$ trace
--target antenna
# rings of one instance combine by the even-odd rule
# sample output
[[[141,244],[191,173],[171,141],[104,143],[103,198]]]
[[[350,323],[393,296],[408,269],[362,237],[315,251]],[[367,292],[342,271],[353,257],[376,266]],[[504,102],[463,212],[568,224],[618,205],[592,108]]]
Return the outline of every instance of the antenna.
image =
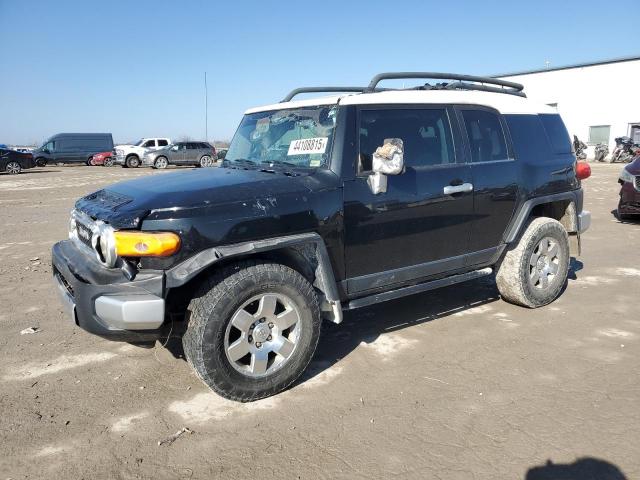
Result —
[[[207,73],[205,70],[204,74],[204,78],[205,98],[205,141],[208,141],[208,102],[207,81]]]

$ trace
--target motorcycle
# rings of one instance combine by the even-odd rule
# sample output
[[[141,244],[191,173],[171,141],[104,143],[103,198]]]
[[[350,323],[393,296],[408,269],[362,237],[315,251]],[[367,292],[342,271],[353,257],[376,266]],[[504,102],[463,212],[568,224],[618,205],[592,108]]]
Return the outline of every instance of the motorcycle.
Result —
[[[609,149],[607,144],[603,143],[598,143],[594,148],[594,160],[598,162],[604,162],[609,152]]]
[[[587,146],[585,143],[578,139],[578,138],[575,134],[574,136],[573,145],[577,159],[580,160],[584,160],[588,157],[587,156],[586,152]]]
[[[629,163],[634,158],[640,154],[640,145],[634,143],[631,138],[627,136],[615,138],[616,146],[609,160],[609,163],[614,163],[618,162],[623,163]]]

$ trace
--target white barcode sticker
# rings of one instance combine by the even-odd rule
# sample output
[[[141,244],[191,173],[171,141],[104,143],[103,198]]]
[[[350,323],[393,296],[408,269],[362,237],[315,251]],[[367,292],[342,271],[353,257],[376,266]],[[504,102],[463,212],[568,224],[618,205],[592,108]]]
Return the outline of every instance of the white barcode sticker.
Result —
[[[325,152],[328,141],[328,137],[319,137],[315,138],[312,138],[296,140],[290,144],[287,156],[313,154],[320,154]]]

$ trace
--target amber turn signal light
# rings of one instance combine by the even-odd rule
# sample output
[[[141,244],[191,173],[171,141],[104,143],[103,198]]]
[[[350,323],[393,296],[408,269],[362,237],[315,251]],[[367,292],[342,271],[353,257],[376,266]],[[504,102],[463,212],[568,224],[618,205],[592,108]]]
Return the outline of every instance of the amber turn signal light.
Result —
[[[156,233],[136,231],[117,231],[114,233],[115,239],[115,248],[117,256],[128,257],[155,256],[160,257],[164,257],[172,255],[180,249],[180,237],[174,233],[166,232],[160,233]]]

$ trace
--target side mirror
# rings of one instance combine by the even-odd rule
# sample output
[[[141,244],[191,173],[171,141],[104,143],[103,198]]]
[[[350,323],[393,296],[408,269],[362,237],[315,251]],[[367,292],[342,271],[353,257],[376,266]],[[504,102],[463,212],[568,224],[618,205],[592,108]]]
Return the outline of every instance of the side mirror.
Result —
[[[383,146],[377,148],[373,155],[372,164],[372,169],[374,173],[368,177],[367,181],[372,193],[377,194],[387,192],[387,175],[397,175],[401,174],[405,171],[403,152],[403,141],[399,138],[392,138],[390,139],[385,139]]]

